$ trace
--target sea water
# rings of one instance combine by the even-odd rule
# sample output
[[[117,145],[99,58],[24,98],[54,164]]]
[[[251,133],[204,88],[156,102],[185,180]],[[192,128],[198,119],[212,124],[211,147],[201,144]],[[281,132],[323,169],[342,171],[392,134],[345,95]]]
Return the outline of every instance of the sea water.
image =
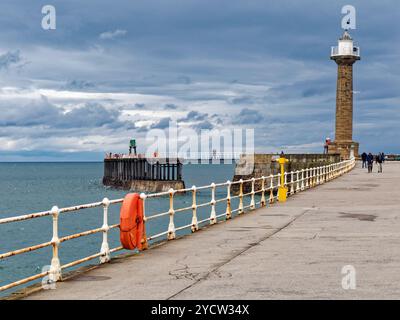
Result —
[[[103,163],[0,163],[0,218],[13,216],[49,210],[56,204],[59,208],[100,201],[105,197],[112,199],[123,198],[127,191],[110,188],[102,185]],[[0,253],[6,252],[50,241],[52,237],[52,216],[38,218],[19,222],[0,225]],[[0,261],[0,286],[37,273],[41,272],[42,268],[49,265],[51,260],[52,250],[51,246],[34,251],[7,258]],[[234,164],[188,164],[183,166],[183,177],[187,187],[208,185],[212,182],[218,183],[232,180],[234,172]],[[59,237],[65,236],[100,227],[103,223],[103,207],[99,207],[61,214],[59,218]],[[60,243],[59,253],[61,264],[65,264],[73,261],[99,252],[102,241],[102,234],[99,233]],[[168,211],[169,207],[169,200],[168,196],[146,200],[146,216]],[[157,219],[150,220],[146,225],[147,236],[167,230],[169,221],[168,215]],[[175,196],[175,208],[192,206],[192,197],[191,193]],[[190,223],[192,218],[192,210],[175,214],[175,223],[177,227]],[[119,214],[120,204],[110,206],[109,215],[109,225],[119,223]],[[109,231],[110,249],[119,246],[119,232],[117,228]],[[211,201],[211,188],[197,193],[197,204]],[[210,206],[198,208],[198,220],[210,217]],[[227,195],[226,185],[216,189],[216,199],[222,199]],[[222,201],[216,205],[217,214],[225,213],[226,202]],[[180,231],[177,235],[190,233],[190,229]],[[99,259],[95,259],[89,263],[97,263]],[[233,201],[232,205],[237,206],[237,201]]]

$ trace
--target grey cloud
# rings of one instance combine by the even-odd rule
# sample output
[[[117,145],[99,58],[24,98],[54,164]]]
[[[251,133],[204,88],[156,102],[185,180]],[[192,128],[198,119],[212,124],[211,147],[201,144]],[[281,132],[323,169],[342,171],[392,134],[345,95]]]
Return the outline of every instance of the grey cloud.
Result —
[[[196,130],[210,130],[214,128],[214,125],[207,120],[205,121],[203,121],[194,125],[193,128]]]
[[[184,84],[191,84],[192,81],[190,77],[188,76],[179,76],[178,78],[178,82],[180,82]]]
[[[164,104],[164,109],[167,110],[175,110],[179,107],[175,104],[166,104],[165,106]]]
[[[245,108],[241,110],[237,116],[235,116],[232,122],[235,124],[257,124],[262,122],[265,120],[263,115],[257,110],[246,108]]]
[[[223,121],[219,115],[215,114],[214,113],[211,117],[216,123],[220,125],[223,124]]]
[[[37,126],[60,129],[85,128],[98,128],[102,127],[113,128],[133,128],[133,124],[119,120],[120,110],[109,110],[99,104],[93,103],[88,103],[83,106],[75,108],[68,112],[63,109],[52,104],[44,97],[40,98],[42,99],[19,104],[6,104],[2,103],[0,107],[2,115],[0,119],[0,127],[33,127]]]
[[[171,120],[172,119],[168,117],[164,117],[166,118],[163,118],[158,121],[150,126],[150,129],[164,129],[168,128]]]
[[[101,127],[106,126],[112,128],[126,127],[127,123],[119,120],[120,112],[117,110],[109,110],[99,104],[92,103],[88,103],[82,107],[76,108],[67,113],[63,114],[58,120],[58,126],[68,128],[93,127]]]
[[[255,97],[253,96],[242,96],[240,97],[236,97],[230,100],[230,103],[235,104],[253,104],[255,101]]]
[[[55,124],[62,115],[61,110],[48,102],[48,101],[44,96],[38,101],[33,101],[19,104],[15,103],[8,103],[2,102],[0,105],[1,112],[0,123],[0,127],[21,126],[33,126],[42,125],[51,126]]]
[[[134,105],[134,109],[145,109],[146,107],[147,106],[143,103],[137,103]]]
[[[114,38],[125,36],[127,33],[127,31],[125,30],[118,29],[114,31],[109,31],[101,33],[99,36],[100,39],[105,40],[116,39]]]
[[[95,87],[95,84],[89,81],[83,80],[73,80],[69,82],[63,87],[63,89],[70,90],[84,90],[91,89]]]
[[[3,69],[7,70],[10,66],[18,64],[22,60],[21,58],[20,51],[18,50],[13,52],[11,51],[7,52],[1,55],[0,56],[0,70]]]
[[[191,111],[186,115],[187,116],[178,120],[179,121],[185,122],[192,121],[201,121],[208,117],[208,114],[206,113],[201,113],[197,111]]]

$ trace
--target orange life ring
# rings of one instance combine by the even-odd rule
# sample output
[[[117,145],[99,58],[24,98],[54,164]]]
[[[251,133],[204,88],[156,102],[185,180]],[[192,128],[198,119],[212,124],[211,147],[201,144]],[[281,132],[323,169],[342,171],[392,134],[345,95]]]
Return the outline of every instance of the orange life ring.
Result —
[[[142,240],[145,236],[144,228],[143,209],[143,202],[138,193],[132,193],[126,195],[123,201],[120,212],[120,240],[122,245],[124,249],[132,250],[136,248],[142,251],[143,247]]]

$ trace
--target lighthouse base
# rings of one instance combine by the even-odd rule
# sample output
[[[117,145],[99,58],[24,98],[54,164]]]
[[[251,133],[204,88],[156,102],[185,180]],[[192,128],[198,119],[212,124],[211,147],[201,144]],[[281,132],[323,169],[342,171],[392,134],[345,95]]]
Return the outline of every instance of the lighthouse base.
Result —
[[[358,142],[350,141],[335,141],[329,145],[328,149],[328,153],[331,154],[340,154],[341,159],[345,160],[349,159],[353,157],[359,157],[359,144]]]

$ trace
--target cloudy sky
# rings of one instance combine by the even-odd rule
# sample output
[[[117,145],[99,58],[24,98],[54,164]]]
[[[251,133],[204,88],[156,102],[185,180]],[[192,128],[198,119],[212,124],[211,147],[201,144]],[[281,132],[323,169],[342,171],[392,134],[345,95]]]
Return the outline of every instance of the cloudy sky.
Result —
[[[357,8],[357,29],[351,34],[361,48],[362,59],[354,67],[355,112],[354,139],[360,142],[362,150],[394,152],[400,153],[399,131],[400,109],[400,33],[400,5],[397,0],[364,1],[248,0],[62,0],[2,0],[0,6],[0,161],[38,161],[101,160],[105,151],[124,152],[129,139],[135,137],[140,145],[148,130],[155,128],[164,129],[170,120],[177,120],[180,125],[195,129],[254,128],[256,149],[260,152],[276,152],[282,149],[292,152],[321,152],[325,136],[334,137],[334,121],[336,78],[336,64],[329,59],[330,48],[341,34],[341,7],[349,3]],[[57,11],[57,30],[41,29],[42,7],[47,4],[54,5]]]

